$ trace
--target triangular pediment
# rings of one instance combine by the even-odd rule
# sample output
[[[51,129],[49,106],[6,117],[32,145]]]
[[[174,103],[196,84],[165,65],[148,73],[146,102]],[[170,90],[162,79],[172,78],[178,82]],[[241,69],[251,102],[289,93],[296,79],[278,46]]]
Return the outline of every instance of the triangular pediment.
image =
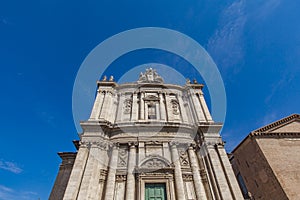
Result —
[[[289,116],[274,122],[265,126],[254,131],[251,132],[253,133],[289,133],[300,132],[300,115],[298,114],[294,114]]]
[[[270,131],[270,132],[285,133],[283,132],[289,133],[296,132],[300,132],[300,121],[295,121],[284,125],[280,127]]]

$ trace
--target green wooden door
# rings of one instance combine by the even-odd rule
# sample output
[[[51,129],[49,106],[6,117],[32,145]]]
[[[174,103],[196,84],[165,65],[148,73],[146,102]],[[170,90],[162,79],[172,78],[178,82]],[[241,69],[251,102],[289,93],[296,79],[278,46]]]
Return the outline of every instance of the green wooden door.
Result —
[[[147,183],[145,186],[145,200],[167,200],[166,195],[166,188],[165,184],[161,183]]]

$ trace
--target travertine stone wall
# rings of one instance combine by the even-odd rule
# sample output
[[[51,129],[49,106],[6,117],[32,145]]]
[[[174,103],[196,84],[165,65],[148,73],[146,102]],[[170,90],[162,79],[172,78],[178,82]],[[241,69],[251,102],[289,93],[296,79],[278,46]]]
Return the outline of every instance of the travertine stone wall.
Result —
[[[80,140],[80,144],[76,159],[63,197],[64,200],[110,200],[117,199],[137,200],[145,198],[145,184],[150,183],[163,183],[166,187],[166,199],[171,200],[195,199],[199,200],[212,199],[242,199],[241,195],[227,158],[219,131],[223,125],[213,121],[204,99],[202,90],[203,85],[196,83],[192,84],[188,82],[183,86],[164,84],[162,78],[150,68],[145,74],[141,74],[137,83],[132,83],[119,85],[112,81],[103,80],[98,82],[97,96],[89,119],[80,123],[83,130]]]

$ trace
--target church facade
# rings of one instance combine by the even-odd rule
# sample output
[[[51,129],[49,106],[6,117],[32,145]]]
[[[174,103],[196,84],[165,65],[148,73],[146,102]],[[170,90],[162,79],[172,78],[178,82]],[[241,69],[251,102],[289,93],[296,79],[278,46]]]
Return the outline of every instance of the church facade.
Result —
[[[97,94],[89,120],[81,122],[83,132],[80,136],[80,141],[74,143],[77,148],[77,153],[64,152],[59,154],[62,161],[54,186],[50,195],[50,199],[58,199],[73,200],[78,199],[109,200],[193,200],[206,200],[211,199],[222,200],[243,199],[242,195],[230,163],[224,148],[224,143],[220,135],[221,123],[214,122],[208,108],[202,91],[203,85],[196,82],[187,81],[186,85],[182,86],[164,83],[163,79],[155,70],[151,68],[140,74],[137,82],[133,83],[117,84],[111,77],[109,81],[105,78],[97,83]]]

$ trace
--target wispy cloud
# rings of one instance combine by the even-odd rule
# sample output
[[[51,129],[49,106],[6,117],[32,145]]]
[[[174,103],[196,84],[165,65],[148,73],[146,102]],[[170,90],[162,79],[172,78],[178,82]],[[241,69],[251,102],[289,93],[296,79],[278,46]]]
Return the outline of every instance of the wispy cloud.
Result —
[[[0,185],[0,191],[9,192],[13,192],[13,189],[7,187],[3,185]]]
[[[249,5],[251,12],[249,12],[249,17],[250,17],[256,20],[260,20],[260,21],[265,19],[266,18],[272,13],[276,10],[281,3],[282,0],[260,0],[258,1],[250,2]],[[255,5],[250,5],[253,4]],[[260,6],[257,6],[258,5]]]
[[[261,118],[257,120],[259,121],[256,122],[257,126],[257,130],[258,129],[269,124],[274,122],[275,121],[279,119],[279,114],[275,111],[271,112],[270,112]]]
[[[255,1],[237,0],[223,10],[222,14],[219,21],[219,25],[210,39],[209,39],[207,47],[208,52],[212,55],[217,64],[225,68],[226,69],[231,68],[231,73],[237,73],[241,70],[241,66],[243,62],[245,54],[244,42],[245,42],[244,38],[245,28],[248,21],[252,22],[248,24],[252,24],[261,23],[263,19],[267,18],[271,14],[277,9],[280,4],[282,0],[261,0]]]
[[[23,171],[16,163],[8,161],[0,160],[0,169],[6,170],[14,173],[17,174],[21,173]]]
[[[269,94],[265,99],[265,104],[269,104],[272,100],[276,93],[281,92],[284,88],[289,86],[290,83],[294,80],[295,76],[296,75],[289,71],[282,72],[281,79],[277,81],[272,84],[271,89]]]
[[[233,3],[224,10],[221,16],[219,24],[219,28],[215,31],[214,35],[209,40],[207,48],[209,52],[218,64],[226,68],[234,65],[242,61],[244,56],[243,47],[243,34],[244,28],[247,18],[245,11],[245,0],[241,0]]]
[[[0,199],[3,200],[28,200],[37,199],[38,195],[36,192],[28,191],[18,191],[11,188],[7,187],[3,185],[0,185]]]

